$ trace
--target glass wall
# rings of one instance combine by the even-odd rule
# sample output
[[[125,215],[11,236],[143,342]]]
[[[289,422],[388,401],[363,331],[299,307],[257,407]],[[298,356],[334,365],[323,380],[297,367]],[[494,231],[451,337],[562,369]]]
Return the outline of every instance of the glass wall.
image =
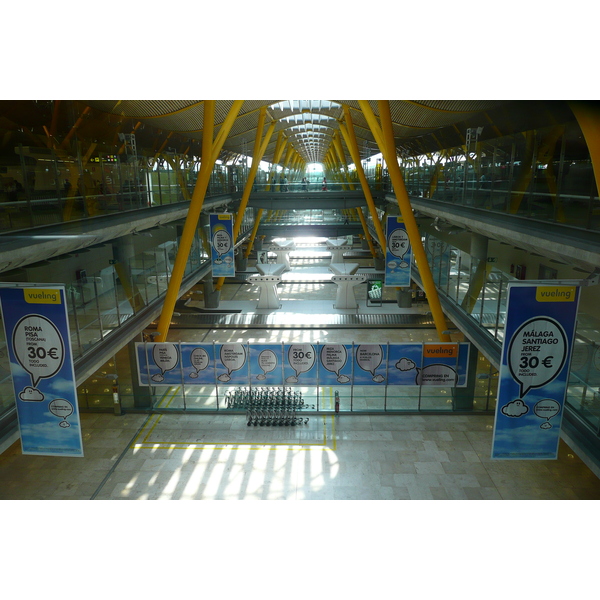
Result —
[[[434,281],[439,292],[458,306],[472,319],[477,327],[483,328],[502,345],[504,337],[504,327],[507,305],[507,291],[509,282],[524,278],[517,272],[519,267],[525,272],[542,273],[551,271],[551,279],[581,279],[581,275],[567,265],[554,264],[556,269],[544,266],[544,257],[522,257],[522,265],[517,265],[513,273],[508,272],[514,265],[509,263],[516,255],[516,250],[500,243],[490,241],[489,255],[509,254],[498,263],[492,263],[473,257],[467,252],[449,243],[434,239],[428,234],[424,240]],[[574,410],[596,431],[600,432],[600,324],[596,308],[600,299],[600,289],[596,286],[582,286],[578,320],[570,377],[567,394],[567,404]],[[476,404],[481,406],[482,400],[486,395],[484,388],[489,385],[497,386],[497,371],[490,366],[489,373],[478,367],[478,373],[481,377],[477,382]],[[493,405],[495,393],[490,396]]]
[[[522,216],[539,220],[561,223],[586,229],[600,230],[600,203],[589,153],[580,129],[575,122],[564,125],[479,142],[466,153],[464,147],[451,149],[436,155],[405,161],[401,166],[409,195]]]
[[[25,229],[130,210],[183,202],[191,198],[199,170],[199,162],[180,159],[175,155],[157,159],[120,154],[90,157],[57,155],[53,149],[19,146],[15,148],[15,160],[10,164],[0,166],[1,181],[0,190],[0,232]],[[207,196],[231,193],[243,189],[247,172],[242,166],[234,168],[216,164],[211,175]]]

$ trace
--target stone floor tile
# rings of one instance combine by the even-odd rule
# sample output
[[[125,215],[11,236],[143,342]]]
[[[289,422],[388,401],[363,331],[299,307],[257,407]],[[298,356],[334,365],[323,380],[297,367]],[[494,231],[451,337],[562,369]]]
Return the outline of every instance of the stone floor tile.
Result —
[[[409,485],[407,487],[411,500],[433,500],[434,498],[430,486],[423,487],[416,485]],[[439,489],[438,486],[435,486],[436,489]]]
[[[439,486],[441,487],[430,487],[431,495],[432,493],[432,498],[435,500],[446,500],[450,499],[447,491],[446,488]]]
[[[334,488],[333,497],[334,500],[376,500],[381,499],[381,497],[378,489],[374,489],[354,486],[339,486]]]
[[[416,462],[415,464],[416,474],[444,474],[445,472],[443,468],[442,463],[438,462]]]
[[[169,415],[148,420],[146,415],[126,421],[107,414],[82,418],[85,458],[49,457],[23,455],[17,443],[0,456],[0,499],[90,499],[167,499],[286,500],[309,499],[513,499],[600,499],[600,481],[562,441],[558,461],[498,461],[489,459],[492,420],[466,415],[397,416],[354,415],[334,420],[338,441],[332,439],[331,418],[314,417],[314,427],[292,431],[268,428],[246,429],[244,415]],[[145,430],[137,437],[135,449],[129,447],[141,424],[156,425],[150,437]],[[174,446],[138,447],[146,439],[171,442]],[[326,429],[326,446],[322,446],[324,424]]]
[[[405,486],[382,486],[380,489],[380,496],[382,500],[410,500],[410,496],[408,488]]]

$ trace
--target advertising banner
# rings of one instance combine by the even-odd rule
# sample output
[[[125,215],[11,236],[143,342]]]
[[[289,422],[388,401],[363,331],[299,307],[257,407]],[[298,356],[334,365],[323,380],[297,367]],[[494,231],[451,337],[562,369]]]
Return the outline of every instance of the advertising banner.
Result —
[[[459,352],[460,346],[458,343],[423,343],[423,358],[422,369],[417,378],[418,384],[422,385],[446,387],[454,387],[466,385],[466,366],[468,363],[468,344],[467,351],[460,356]],[[463,362],[458,359],[462,358]]]
[[[239,343],[229,343],[225,344],[215,344],[215,352],[216,374],[217,384],[230,385],[248,385],[249,381],[248,358],[249,349],[247,345]]]
[[[279,386],[283,385],[283,349],[281,344],[265,344],[263,345],[253,345],[249,347],[250,367],[250,375],[251,385],[256,386]]]
[[[354,385],[385,385],[387,382],[387,345],[371,344],[361,344],[354,347],[355,354]]]
[[[202,346],[189,343],[179,344],[184,383],[194,385],[215,385],[215,371],[214,348],[212,344]]]
[[[386,223],[386,232],[387,242],[385,266],[385,287],[406,287],[410,286],[412,249],[409,240],[404,223],[401,217],[395,216],[388,216]]]
[[[310,386],[316,386],[318,383],[318,353],[317,346],[311,344],[306,343],[298,344],[284,345],[284,380],[287,385]]]
[[[319,385],[323,386],[328,385],[344,385],[351,384],[353,379],[353,375],[352,371],[353,365],[352,359],[353,345],[335,344],[319,344]]]
[[[233,229],[233,215],[228,213],[218,214],[210,213],[211,260],[212,264],[213,276],[218,277],[235,277],[235,272],[234,250]]]
[[[194,385],[269,386],[296,385],[300,386],[385,385],[464,387],[467,383],[467,370],[470,344],[466,343],[344,344],[243,344],[147,343],[136,343],[139,384],[151,386]]]
[[[182,381],[182,375],[180,357],[180,350],[177,344],[171,343],[136,343],[136,353],[138,364],[139,385],[164,386],[181,385]]]
[[[423,355],[423,344],[389,344],[388,349],[388,384],[393,385],[414,386],[418,386],[419,374],[422,369]]]
[[[23,454],[83,457],[83,448],[68,321],[65,288],[54,284],[35,286],[22,283],[19,287],[0,287],[0,302],[16,402],[17,413]]]
[[[509,284],[506,320],[492,450],[492,458],[503,459],[556,459],[575,330],[580,288],[576,286],[543,284],[531,285]]]
[[[413,344],[388,344],[388,385],[404,385],[450,387],[465,387],[467,383],[467,373],[470,344],[466,343],[433,343]]]
[[[437,238],[430,234],[426,234],[424,247],[434,281],[437,286],[444,287],[448,285],[450,265],[450,252],[448,243]]]

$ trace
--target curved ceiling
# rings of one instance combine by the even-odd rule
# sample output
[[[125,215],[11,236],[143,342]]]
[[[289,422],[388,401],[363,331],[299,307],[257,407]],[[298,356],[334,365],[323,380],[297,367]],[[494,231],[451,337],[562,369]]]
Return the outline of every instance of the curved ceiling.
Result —
[[[267,107],[267,117],[265,127],[272,121],[276,122],[275,129],[262,160],[273,162],[279,136],[283,136],[305,162],[323,162],[343,117],[343,105],[350,109],[359,148],[363,158],[378,152],[377,145],[357,101],[332,100],[253,100],[244,102],[224,146],[224,150],[237,154],[251,154],[259,121],[260,107]],[[483,120],[485,112],[503,103],[494,101],[404,101],[392,100],[390,106],[395,138],[400,149],[407,142],[435,131],[462,122],[479,115]],[[204,101],[103,100],[99,101],[87,101],[88,105],[98,110],[124,117],[136,119],[158,129],[174,132],[191,140],[201,141],[204,115]],[[215,118],[215,134],[225,119],[234,101],[216,101]],[[368,101],[374,113],[378,116],[377,101]],[[350,163],[350,152],[341,138],[343,149]]]
[[[85,142],[83,153],[121,153],[123,149],[123,134],[134,134],[138,154],[150,157],[176,155],[187,161],[195,161],[201,156],[205,100],[16,100],[0,102],[0,153],[7,164],[19,160],[14,148],[20,145],[53,148],[62,152],[73,151],[73,143]],[[220,154],[220,159],[236,161],[243,155],[252,156],[262,111],[266,114],[261,137],[274,122],[274,130],[263,156],[264,161],[290,166],[293,157],[299,166],[312,162],[325,163],[329,160],[351,164],[353,160],[339,128],[349,114],[362,160],[378,153],[378,146],[357,100],[274,100],[243,100]],[[405,158],[465,146],[468,128],[480,128],[479,140],[483,141],[574,120],[568,101],[418,100],[389,100],[389,104],[397,153]],[[233,105],[234,100],[216,100],[215,104],[214,135],[218,133]],[[366,101],[375,115],[379,116],[378,101]]]

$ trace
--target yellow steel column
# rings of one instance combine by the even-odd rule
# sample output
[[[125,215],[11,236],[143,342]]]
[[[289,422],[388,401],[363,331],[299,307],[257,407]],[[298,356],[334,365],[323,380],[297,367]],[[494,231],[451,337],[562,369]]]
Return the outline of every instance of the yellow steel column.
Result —
[[[594,174],[598,191],[600,192],[600,112],[597,105],[591,105],[586,103],[570,102],[569,105],[578,122],[581,129],[587,145],[591,160]]]
[[[241,198],[233,230],[233,236],[234,244],[237,239],[240,230],[244,212],[246,208],[253,185],[253,181],[261,159],[265,152],[276,124],[276,122],[272,121],[268,128],[263,141],[260,144],[260,138],[255,145],[257,151],[253,156],[252,164],[242,198]]]
[[[258,210],[253,228],[246,251],[243,257],[248,258],[252,250],[253,245],[259,226],[262,215],[264,209],[262,208]]]
[[[195,185],[179,245],[178,251],[172,271],[161,314],[157,327],[158,335],[156,341],[165,342],[168,333],[173,312],[181,285],[190,249],[192,245],[207,188],[214,163],[213,157],[222,149],[213,144],[215,105],[215,100],[205,100],[204,105],[204,113],[202,147],[202,159],[200,171]],[[221,148],[244,101],[235,101],[222,127],[222,132],[227,126],[228,130],[222,137]]]
[[[232,103],[232,105],[212,145],[213,149],[213,153],[211,159],[213,163],[217,160],[222,149],[222,147],[235,121],[244,102],[243,100],[237,100]]]
[[[525,154],[521,163],[521,172],[518,180],[511,192],[511,199],[509,213],[513,214],[517,213],[526,190],[530,183],[534,149],[535,131],[527,131],[525,134],[526,141]]]
[[[376,258],[377,252],[375,248],[369,232],[367,223],[363,213],[360,207],[356,207],[356,211],[364,231],[365,237],[369,246],[370,251],[373,258]]]
[[[91,111],[91,107],[87,106],[82,113],[63,140],[60,146],[61,149],[66,149],[71,138],[74,134],[83,121],[86,115]]]
[[[346,179],[348,183],[350,190],[354,190],[355,188],[354,184],[350,182],[345,154],[342,147],[341,142],[339,135],[339,132],[336,131],[333,138],[333,144],[343,168],[346,175]]]
[[[358,102],[376,139],[381,139],[384,145],[381,149],[386,162],[398,204],[414,254],[431,310],[440,341],[445,342],[451,342],[451,337],[443,332],[448,329],[444,314],[442,309],[418,228],[398,163],[395,147],[392,122],[388,101],[378,101],[381,123],[381,130],[369,104],[365,101]]]
[[[175,174],[177,181],[182,192],[183,197],[186,202],[190,200],[189,192],[186,185],[185,178],[182,173],[180,166],[177,161],[173,160],[170,156],[164,155],[165,159],[171,167]]]
[[[275,127],[277,121],[272,121],[269,126],[265,135],[264,139],[261,144],[262,127],[266,113],[266,107],[263,115],[261,110],[262,122],[259,117],[259,126],[257,130],[252,161],[252,163],[244,190],[237,212],[233,228],[233,244],[235,245],[242,224],[243,216],[247,206],[250,194],[259,164],[263,156]],[[219,277],[215,286],[215,290],[220,290],[225,280],[225,277]]]
[[[371,214],[381,249],[385,254],[386,244],[386,238],[381,225],[370,189],[363,170],[358,147],[349,110],[344,106],[344,111],[347,127],[343,123],[339,122],[339,127],[349,150],[357,172],[362,189],[366,199],[370,214]],[[368,240],[369,235],[366,232]]]

